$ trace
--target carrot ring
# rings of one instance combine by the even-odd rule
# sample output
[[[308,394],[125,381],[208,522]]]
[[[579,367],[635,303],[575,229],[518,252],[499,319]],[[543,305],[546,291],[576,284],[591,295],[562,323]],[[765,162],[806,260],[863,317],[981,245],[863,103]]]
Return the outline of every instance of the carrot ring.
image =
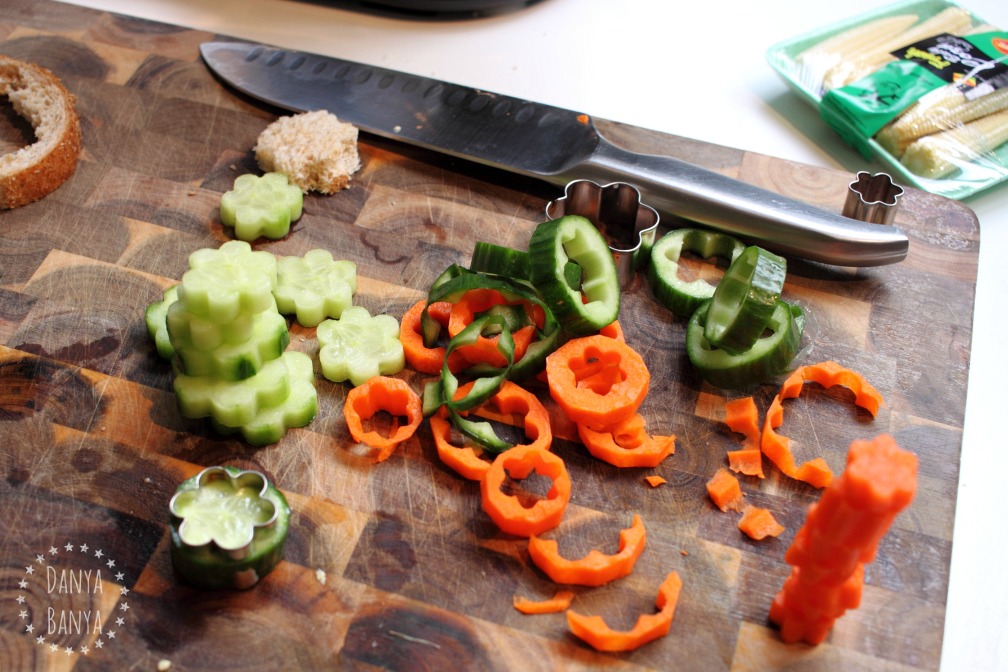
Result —
[[[571,481],[563,459],[541,447],[527,446],[517,446],[499,454],[480,481],[482,508],[502,531],[518,536],[528,537],[540,534],[556,527],[561,521],[571,494]],[[539,499],[530,507],[526,507],[513,495],[505,494],[501,489],[508,475],[517,480],[527,478],[533,471],[552,479],[552,485],[545,498]]]
[[[859,374],[843,367],[834,361],[828,361],[817,364],[802,366],[788,377],[768,408],[761,438],[761,451],[786,475],[822,489],[833,481],[833,473],[823,458],[815,458],[800,465],[796,464],[790,445],[790,439],[773,431],[783,423],[783,399],[798,397],[806,382],[815,382],[826,388],[839,385],[849,388],[855,395],[855,404],[875,415],[884,401],[880,393]]]
[[[656,600],[656,605],[659,611],[653,614],[641,614],[630,631],[616,631],[610,628],[600,615],[586,616],[569,609],[566,613],[569,627],[572,633],[599,651],[611,652],[630,651],[667,634],[670,629],[682,584],[678,572],[672,571],[666,577],[659,588]]]
[[[630,417],[635,413],[646,395],[650,378],[648,370],[641,356],[624,342],[598,334],[594,334],[570,340],[547,357],[546,371],[551,396],[573,422],[593,427],[610,427]]]
[[[384,376],[376,376],[349,391],[344,406],[344,415],[349,432],[356,441],[380,450],[375,462],[381,462],[388,458],[398,445],[412,436],[423,419],[421,399],[406,382],[400,379]],[[370,418],[380,411],[385,411],[395,416],[406,416],[407,423],[396,427],[392,433],[386,436],[375,430],[366,431],[363,427],[364,421]]]
[[[557,541],[534,536],[529,539],[528,550],[532,562],[556,583],[581,585],[596,587],[629,575],[645,546],[646,533],[641,516],[634,514],[631,526],[620,531],[618,553],[609,555],[604,554],[594,548],[581,558],[576,560],[566,559],[560,555]]]

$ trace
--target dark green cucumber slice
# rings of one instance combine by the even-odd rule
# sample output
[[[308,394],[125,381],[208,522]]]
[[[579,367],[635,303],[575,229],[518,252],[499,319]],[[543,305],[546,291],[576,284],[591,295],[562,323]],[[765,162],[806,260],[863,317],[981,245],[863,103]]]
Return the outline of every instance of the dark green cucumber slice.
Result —
[[[594,333],[617,319],[620,305],[620,288],[616,265],[606,239],[588,219],[577,215],[569,215],[537,225],[530,239],[531,277],[532,282],[565,331],[574,336]],[[579,286],[575,288],[568,282],[566,269],[568,261],[576,262],[581,270]]]
[[[183,519],[173,515],[170,527],[171,557],[174,570],[182,581],[197,587],[209,589],[246,589],[252,587],[281,561],[289,528],[290,508],[282,492],[268,482],[261,497],[272,503],[277,515],[271,525],[255,528],[251,543],[240,552],[225,550],[212,542],[195,546],[183,542],[179,531]],[[199,475],[186,479],[175,492],[180,493],[197,489]],[[237,478],[243,471],[227,465],[226,472]],[[231,513],[224,507],[219,515],[224,522]]]
[[[786,259],[757,246],[748,246],[736,259],[726,271],[713,292],[706,318],[704,336],[712,345],[733,354],[744,353],[752,347],[763,333],[780,299],[786,275]]]
[[[739,389],[771,379],[788,368],[798,351],[805,319],[799,307],[778,300],[765,329],[770,332],[759,338],[752,348],[738,355],[713,346],[705,337],[704,328],[709,312],[710,301],[704,302],[691,317],[687,325],[686,340],[687,355],[703,379],[712,385],[726,389]]]
[[[686,282],[679,277],[679,263],[683,252],[691,252],[703,259],[720,258],[725,260],[729,266],[746,249],[743,243],[731,235],[700,229],[685,228],[671,231],[660,238],[652,248],[649,269],[649,280],[656,299],[678,316],[690,317],[701,304],[713,296],[715,286],[702,278]]]

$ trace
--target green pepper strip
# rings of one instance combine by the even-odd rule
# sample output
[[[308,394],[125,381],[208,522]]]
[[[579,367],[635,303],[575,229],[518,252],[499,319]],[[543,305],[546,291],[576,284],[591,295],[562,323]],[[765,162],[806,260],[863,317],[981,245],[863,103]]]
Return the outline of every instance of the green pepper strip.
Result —
[[[798,351],[806,318],[800,307],[778,300],[767,326],[773,332],[768,336],[760,338],[752,348],[741,354],[733,354],[715,347],[705,338],[704,331],[710,301],[704,302],[691,318],[687,326],[686,339],[687,355],[704,380],[713,385],[727,389],[737,389],[768,380],[787,369]]]
[[[474,320],[448,342],[439,382],[425,385],[423,409],[431,414],[442,405],[446,406],[451,410],[468,410],[482,403],[496,392],[507,378],[512,368],[514,359],[514,341],[505,319],[498,315],[485,315]],[[480,336],[497,336],[496,347],[498,351],[506,360],[507,366],[485,370],[486,375],[478,377],[469,393],[461,399],[453,399],[459,386],[457,377],[451,371],[448,365],[448,357],[456,348],[476,343]]]
[[[543,368],[546,356],[556,348],[561,331],[558,322],[549,308],[529,284],[506,277],[472,272],[457,266],[451,277],[433,287],[428,294],[427,305],[443,301],[455,303],[468,291],[475,289],[492,289],[498,291],[509,301],[528,301],[542,308],[544,313],[544,323],[542,329],[538,329],[537,339],[531,343],[523,356],[511,368],[510,377],[518,381],[536,374]],[[441,325],[428,316],[428,320],[434,325],[429,332],[424,331],[424,344],[431,348],[436,344]],[[427,315],[426,306],[421,319]]]
[[[710,301],[704,332],[705,338],[713,345],[734,354],[742,354],[754,345],[764,331],[781,295],[786,275],[786,259],[757,246],[748,246],[728,268],[715,289]]]
[[[588,219],[577,215],[570,215],[539,224],[533,232],[528,245],[531,259],[531,279],[566,331],[575,336],[593,333],[617,320],[620,303],[620,286],[615,261],[606,239]],[[578,287],[570,287],[565,270],[568,260],[574,260],[582,270]],[[582,300],[582,292],[587,301]]]
[[[703,301],[712,298],[715,286],[700,277],[688,283],[679,277],[679,262],[683,252],[692,252],[703,259],[724,258],[730,266],[746,248],[742,242],[729,234],[690,228],[683,228],[668,232],[652,247],[649,271],[649,279],[656,299],[675,314],[685,317],[691,316]]]

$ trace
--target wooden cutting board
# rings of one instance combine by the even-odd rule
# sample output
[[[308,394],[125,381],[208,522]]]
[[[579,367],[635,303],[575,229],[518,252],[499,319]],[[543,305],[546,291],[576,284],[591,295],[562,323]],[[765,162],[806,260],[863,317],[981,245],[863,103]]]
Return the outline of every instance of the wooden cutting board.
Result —
[[[628,341],[645,357],[653,382],[642,409],[652,432],[677,435],[677,451],[657,468],[619,470],[593,459],[577,441],[554,441],[574,480],[572,503],[555,535],[565,556],[576,557],[593,548],[615,552],[617,532],[640,512],[648,530],[648,545],[632,575],[602,588],[578,589],[573,608],[627,629],[639,613],[651,613],[660,578],[675,569],[685,584],[669,635],[628,655],[598,654],[569,634],[563,614],[525,616],[512,608],[512,596],[549,597],[557,588],[529,562],[524,540],[501,533],[481,510],[477,487],[440,464],[427,426],[382,464],[350,439],[341,412],[347,388],[316,376],[321,410],[314,421],[271,447],[255,448],[178,415],[169,372],[145,332],[143,309],[181,276],[191,252],[229,239],[218,219],[219,198],[239,174],[257,171],[250,148],[276,112],[242,99],[216,82],[199,60],[197,46],[215,35],[39,0],[3,0],[0,52],[52,68],[76,96],[83,124],[84,156],[71,180],[44,200],[0,215],[0,670],[155,669],[162,659],[173,669],[623,669],[732,670],[935,669],[940,659],[969,360],[979,234],[975,215],[957,202],[908,189],[896,221],[912,237],[909,258],[897,265],[853,271],[791,261],[785,295],[808,309],[813,346],[805,361],[836,360],[863,373],[888,402],[875,419],[855,407],[847,390],[811,387],[785,406],[783,432],[794,439],[799,460],[821,454],[838,473],[850,441],[887,432],[920,457],[919,490],[868,567],[862,606],[839,619],[828,641],[817,647],[783,645],[767,618],[768,606],[789,572],[783,554],[819,492],[767,468],[767,478],[741,481],[749,502],[769,507],[788,530],[778,538],[754,543],[737,530],[738,515],[713,508],[703,485],[741,442],[723,423],[724,392],[702,385],[684,357],[684,324],[656,303],[642,275],[625,291],[620,319]],[[276,254],[299,255],[319,246],[356,263],[360,281],[354,304],[399,318],[450,262],[466,264],[476,239],[521,247],[555,192],[538,184],[362,136],[363,166],[347,192],[306,198],[304,216],[282,241],[256,244]],[[284,562],[254,589],[244,592],[206,592],[179,585],[168,555],[167,501],[181,480],[216,463],[260,469],[287,494],[294,513]],[[606,136],[630,148],[671,155],[839,211],[851,175],[599,121]],[[4,102],[4,147],[22,145],[30,132]],[[292,347],[318,357],[314,330],[293,326]],[[764,413],[777,388],[764,384],[753,395]],[[653,472],[669,481],[654,490],[643,479]],[[400,374],[419,388],[422,376]]]

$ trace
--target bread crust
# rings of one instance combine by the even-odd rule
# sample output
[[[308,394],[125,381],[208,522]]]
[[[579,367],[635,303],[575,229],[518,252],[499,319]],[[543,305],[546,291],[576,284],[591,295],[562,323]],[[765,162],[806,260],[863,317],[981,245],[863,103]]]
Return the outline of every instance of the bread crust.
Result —
[[[9,97],[11,93],[30,85],[39,87],[48,94],[45,104],[62,106],[62,110],[55,111],[55,116],[61,123],[53,131],[56,137],[52,140],[40,139],[30,146],[19,151],[31,150],[36,145],[45,144],[44,151],[24,165],[0,169],[0,208],[16,208],[44,197],[63,184],[75,171],[82,147],[80,123],[75,104],[75,98],[52,72],[40,66],[0,55],[0,95]],[[27,120],[38,130],[37,126],[26,116]],[[15,110],[24,116],[15,104]]]

